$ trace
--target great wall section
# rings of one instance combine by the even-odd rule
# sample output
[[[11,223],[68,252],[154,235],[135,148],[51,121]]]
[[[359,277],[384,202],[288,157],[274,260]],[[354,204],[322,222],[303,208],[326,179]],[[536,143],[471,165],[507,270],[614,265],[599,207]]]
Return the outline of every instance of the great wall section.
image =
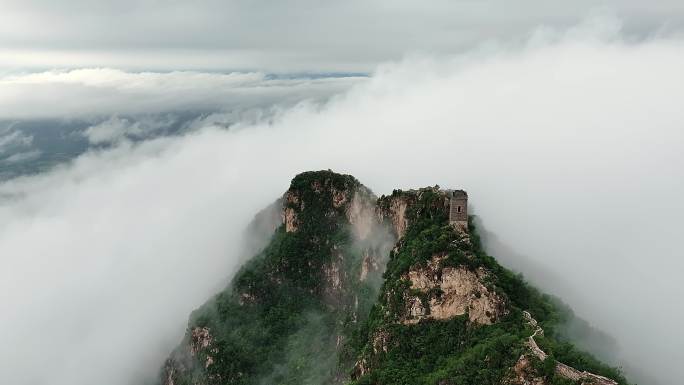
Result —
[[[608,378],[585,371],[580,371],[563,363],[556,361],[555,370],[556,374],[572,381],[579,382],[584,385],[618,385],[618,383]],[[534,328],[534,332],[528,339],[527,344],[532,354],[542,361],[546,360],[548,356],[538,345],[535,340],[535,336],[543,335],[543,330],[529,312],[524,311],[523,314],[529,325]]]

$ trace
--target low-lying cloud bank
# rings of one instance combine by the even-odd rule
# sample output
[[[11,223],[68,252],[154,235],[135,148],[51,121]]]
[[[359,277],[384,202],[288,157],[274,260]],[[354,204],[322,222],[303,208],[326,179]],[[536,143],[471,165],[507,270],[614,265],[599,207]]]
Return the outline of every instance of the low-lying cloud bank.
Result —
[[[0,75],[0,181],[21,175],[33,174],[50,169],[55,164],[70,160],[85,152],[91,147],[109,147],[123,141],[139,141],[164,136],[182,134],[210,126],[228,128],[237,124],[245,125],[271,121],[281,113],[298,104],[305,102],[315,106],[325,103],[331,97],[365,80],[365,76],[349,74],[304,74],[288,76],[278,76],[255,72],[207,73],[186,71],[166,72],[129,72],[106,68],[92,68]]]
[[[248,108],[270,107],[276,104],[287,106],[305,99],[321,100],[344,90],[361,79],[357,76],[308,76],[280,78],[257,72],[209,73],[187,71],[165,72],[128,72],[107,68],[91,68],[92,69],[57,70],[35,73],[6,74],[0,77],[0,120],[12,119],[81,118],[97,116],[151,114],[174,111],[204,111],[241,110]]]
[[[592,32],[574,33],[550,39],[537,35],[525,49],[482,52],[451,58],[418,57],[380,67],[373,76],[319,108],[300,104],[271,123],[245,125],[227,131],[212,126],[182,137],[157,139],[134,145],[125,142],[113,150],[87,153],[70,165],[40,176],[11,180],[0,185],[0,345],[0,382],[16,384],[124,384],[155,375],[158,365],[181,336],[188,313],[222,285],[238,265],[240,234],[251,217],[285,190],[291,177],[302,170],[329,168],[353,174],[379,194],[402,188],[437,184],[468,189],[473,207],[489,231],[497,235],[502,260],[512,267],[538,266],[563,279],[557,282],[532,274],[541,286],[566,300],[578,314],[617,339],[620,351],[614,359],[653,384],[677,384],[682,377],[684,311],[679,304],[684,293],[680,273],[684,267],[680,242],[684,187],[684,113],[680,107],[684,96],[684,46],[680,40],[658,39],[632,45],[615,36],[597,38]],[[82,95],[71,95],[74,112]],[[514,254],[525,255],[529,263],[518,263]]]

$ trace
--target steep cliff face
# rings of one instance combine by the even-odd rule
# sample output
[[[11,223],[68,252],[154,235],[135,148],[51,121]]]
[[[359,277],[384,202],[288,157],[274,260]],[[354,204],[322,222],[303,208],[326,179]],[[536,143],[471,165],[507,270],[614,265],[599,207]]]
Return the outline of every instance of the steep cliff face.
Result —
[[[205,384],[467,384],[554,385],[576,380],[563,374],[566,367],[581,375],[575,382],[589,384],[599,378],[615,377],[621,385],[626,383],[619,373],[555,340],[553,331],[563,314],[554,303],[498,264],[481,249],[475,229],[456,228],[448,223],[449,197],[437,187],[407,191],[395,190],[391,195],[378,198],[351,176],[322,171],[299,174],[279,201],[279,222],[270,242],[240,270],[229,287],[192,314],[185,338],[164,364],[160,381],[166,385]],[[261,225],[251,227],[273,229],[273,210],[258,215]],[[540,359],[529,339],[540,343],[549,359]],[[529,337],[544,325],[548,335]]]
[[[346,349],[353,333],[366,318],[378,291],[387,255],[395,240],[387,229],[378,222],[375,209],[377,198],[353,177],[323,171],[299,174],[280,200],[281,224],[264,250],[246,263],[228,288],[192,314],[185,339],[166,362],[161,375],[162,384],[259,384],[282,383],[315,384],[344,382],[353,364],[353,355]],[[250,226],[260,228],[268,225],[272,213],[268,211],[259,215],[258,220],[266,224]]]
[[[449,257],[443,253],[430,258],[425,267],[413,267],[406,274],[402,276],[402,280],[409,281],[412,292],[407,297],[408,310],[402,317],[402,323],[407,324],[414,324],[426,319],[447,320],[457,316],[467,314],[470,321],[479,324],[491,324],[507,313],[504,298],[487,288],[484,283],[488,274],[484,268],[479,268],[474,271],[463,267],[442,266],[442,262]]]

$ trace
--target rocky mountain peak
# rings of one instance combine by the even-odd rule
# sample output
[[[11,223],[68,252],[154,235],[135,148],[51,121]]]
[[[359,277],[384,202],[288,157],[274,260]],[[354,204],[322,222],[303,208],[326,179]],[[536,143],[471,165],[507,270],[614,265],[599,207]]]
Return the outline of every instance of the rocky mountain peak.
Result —
[[[620,373],[558,339],[554,329],[565,315],[563,307],[524,282],[521,278],[502,267],[482,249],[476,229],[467,219],[467,194],[461,190],[442,190],[437,186],[411,190],[396,190],[379,198],[352,176],[325,171],[299,173],[277,204],[282,221],[273,232],[271,209],[256,216],[269,226],[253,225],[249,228],[272,230],[271,241],[238,272],[229,286],[192,314],[185,339],[163,366],[162,381],[165,385],[212,384],[332,384],[371,385],[428,383],[443,385],[469,384],[554,385],[575,381],[583,384],[626,385]],[[537,333],[543,326],[548,333]]]

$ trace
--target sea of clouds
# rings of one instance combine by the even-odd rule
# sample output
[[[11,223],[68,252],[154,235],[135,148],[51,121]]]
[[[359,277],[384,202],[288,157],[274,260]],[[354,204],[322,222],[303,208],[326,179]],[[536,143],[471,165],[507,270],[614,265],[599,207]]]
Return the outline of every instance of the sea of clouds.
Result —
[[[90,151],[45,173],[6,180],[0,186],[0,380],[6,384],[116,385],[153,379],[164,358],[181,338],[189,312],[225,285],[239,265],[243,230],[255,213],[283,193],[295,173],[325,168],[354,175],[377,193],[436,184],[468,190],[472,209],[496,240],[495,252],[507,266],[529,273],[533,282],[567,302],[579,316],[612,335],[619,343],[612,359],[643,384],[676,384],[682,376],[684,310],[680,305],[684,290],[680,275],[684,265],[680,239],[684,209],[684,110],[684,41],[664,36],[633,42],[623,40],[614,21],[584,25],[562,32],[539,30],[524,45],[487,47],[455,56],[418,55],[380,65],[368,79],[320,81],[325,103],[309,92],[298,93],[298,102],[269,118],[219,124],[225,109],[220,100],[245,81],[268,86],[273,80],[255,74],[165,74],[96,69],[6,76],[0,80],[0,115],[8,119],[78,116],[84,112],[101,116],[129,114],[126,127],[137,124],[136,113],[162,113],[190,105],[195,109],[216,110],[213,120],[182,135],[160,137],[140,142],[116,139],[111,147]],[[94,137],[122,138],[112,126],[93,130]],[[231,83],[217,91],[214,81]]]

